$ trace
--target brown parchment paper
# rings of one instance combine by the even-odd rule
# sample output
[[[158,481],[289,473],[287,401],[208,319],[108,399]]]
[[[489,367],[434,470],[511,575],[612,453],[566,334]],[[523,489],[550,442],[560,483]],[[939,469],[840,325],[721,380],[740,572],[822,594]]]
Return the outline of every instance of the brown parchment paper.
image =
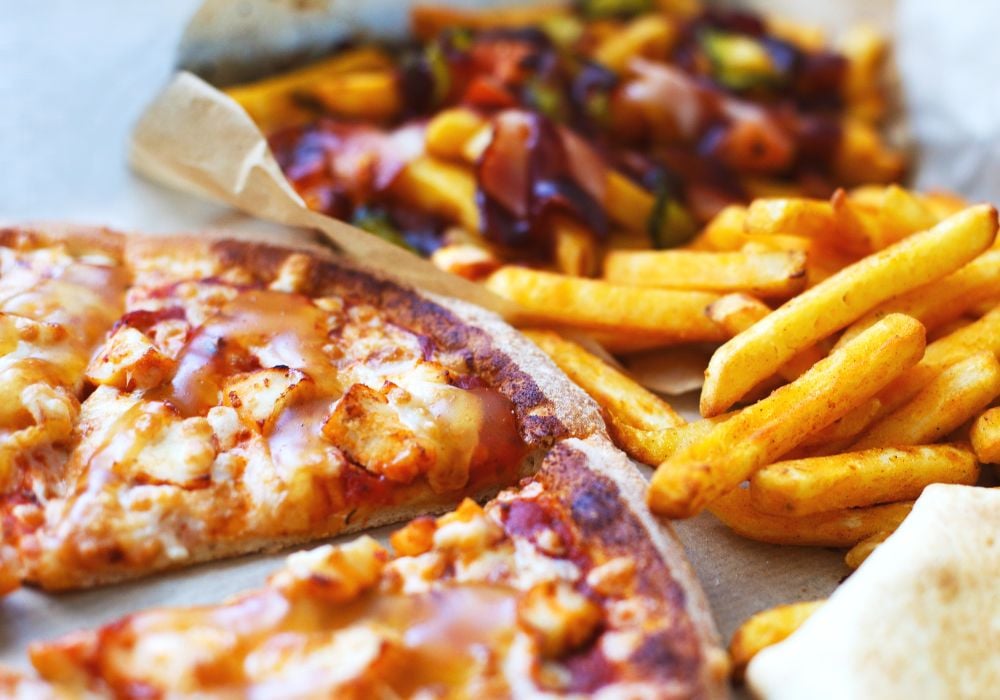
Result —
[[[265,137],[237,103],[195,75],[181,71],[143,114],[136,126],[131,143],[130,160],[136,170],[161,184],[199,196],[225,202],[253,216],[287,226],[318,230],[342,252],[369,267],[386,273],[403,282],[433,292],[463,299],[487,308],[509,319],[515,317],[515,306],[481,286],[439,270],[429,262],[402,248],[340,221],[309,210],[284,176],[269,149]]]

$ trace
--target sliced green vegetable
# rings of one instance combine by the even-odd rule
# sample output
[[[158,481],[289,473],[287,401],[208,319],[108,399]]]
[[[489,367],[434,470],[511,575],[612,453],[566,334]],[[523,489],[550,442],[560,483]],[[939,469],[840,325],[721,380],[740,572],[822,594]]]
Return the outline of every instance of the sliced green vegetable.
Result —
[[[782,82],[784,78],[764,44],[753,38],[742,34],[712,30],[707,30],[700,33],[699,38],[700,44],[711,64],[713,78],[724,87],[735,90],[745,90],[764,87],[772,87]]]
[[[653,208],[647,223],[647,227],[654,249],[664,249],[677,247],[686,243],[693,238],[697,231],[697,226],[687,209],[674,195],[673,189],[665,180],[661,180],[655,191],[656,196]]]
[[[563,49],[569,48],[579,40],[583,33],[584,28],[582,23],[578,18],[568,15],[557,15],[543,21],[541,26],[542,30],[557,47]]]
[[[525,96],[530,106],[543,115],[557,122],[565,121],[567,109],[565,96],[559,86],[538,78],[533,78],[525,86]]]
[[[407,242],[402,234],[392,221],[386,212],[368,207],[359,207],[355,212],[352,218],[352,224],[388,242],[415,252],[414,248]]]

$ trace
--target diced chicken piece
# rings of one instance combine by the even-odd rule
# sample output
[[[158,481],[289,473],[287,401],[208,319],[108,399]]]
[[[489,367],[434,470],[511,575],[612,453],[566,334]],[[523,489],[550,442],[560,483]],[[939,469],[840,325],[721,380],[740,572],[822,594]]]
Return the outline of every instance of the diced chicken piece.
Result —
[[[397,408],[390,403],[385,393],[377,391],[363,384],[353,384],[339,401],[323,427],[323,434],[353,461],[372,473],[384,476],[389,480],[401,483],[410,483],[419,475],[428,471],[435,464],[436,452],[434,443],[416,432],[403,421]],[[399,388],[387,383],[388,390],[402,392]]]
[[[294,293],[301,293],[305,291],[312,275],[313,265],[313,256],[301,253],[295,253],[288,256],[283,262],[269,288],[273,290]]]
[[[337,603],[344,603],[354,599],[377,584],[388,559],[388,552],[376,541],[366,535],[342,545],[324,545],[311,550],[298,552],[288,557],[285,568],[275,576],[274,583],[291,594],[301,593],[310,597],[315,596]]]
[[[399,556],[414,556],[422,554],[430,550],[434,542],[434,535],[437,527],[434,518],[427,516],[416,518],[390,536],[390,543]]]
[[[209,478],[214,460],[217,454],[212,427],[205,418],[197,417],[181,419],[165,410],[143,411],[142,418],[136,421],[135,439],[145,442],[140,449],[127,450],[127,454],[135,454],[133,458],[120,464],[118,469],[126,469],[134,475],[158,482],[169,483],[180,486],[189,486]]]
[[[468,557],[476,556],[503,537],[503,528],[485,512],[480,506],[470,499],[465,499],[456,510],[438,519],[437,528],[433,536],[433,542],[435,547]]]
[[[630,557],[617,557],[607,561],[591,570],[588,574],[586,579],[589,586],[602,595],[612,596],[625,594],[634,579],[635,571],[635,560]]]
[[[175,361],[163,354],[150,338],[137,329],[127,326],[122,326],[115,331],[91,363],[86,372],[86,378],[95,384],[112,386],[124,391],[155,388],[172,376],[176,366]]]
[[[237,375],[227,380],[223,391],[224,403],[234,408],[245,425],[265,435],[270,434],[282,411],[296,402],[313,397],[315,386],[313,380],[302,371],[285,367],[274,367]]]
[[[589,640],[596,631],[602,615],[599,606],[564,581],[551,581],[537,585],[528,591],[518,604],[518,617],[521,624],[532,633],[538,643],[541,654],[546,658],[559,658],[579,647]]]

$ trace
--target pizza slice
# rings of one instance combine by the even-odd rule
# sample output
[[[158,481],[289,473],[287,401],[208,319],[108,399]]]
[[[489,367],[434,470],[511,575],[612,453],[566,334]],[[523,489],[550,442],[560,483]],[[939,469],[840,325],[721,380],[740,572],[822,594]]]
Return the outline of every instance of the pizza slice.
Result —
[[[38,676],[0,675],[0,687],[6,694],[45,697],[327,697],[350,698],[399,697],[442,698],[492,697],[725,698],[727,665],[703,597],[670,530],[651,517],[644,503],[645,482],[632,464],[604,438],[569,439],[550,451],[537,474],[482,507],[467,499],[445,516],[417,518],[391,536],[392,554],[370,537],[293,554],[263,588],[218,605],[137,613],[102,628],[35,645],[29,654]]]
[[[298,250],[206,237],[142,238],[91,231],[70,231],[58,236],[14,229],[0,236],[0,390],[6,398],[0,413],[0,519],[4,531],[0,581],[26,580],[52,590],[88,586],[215,558],[280,547],[447,509],[467,496],[481,500],[534,471],[542,453],[559,439],[604,432],[596,407],[533,346],[492,315],[463,303],[419,294],[319,250]]]

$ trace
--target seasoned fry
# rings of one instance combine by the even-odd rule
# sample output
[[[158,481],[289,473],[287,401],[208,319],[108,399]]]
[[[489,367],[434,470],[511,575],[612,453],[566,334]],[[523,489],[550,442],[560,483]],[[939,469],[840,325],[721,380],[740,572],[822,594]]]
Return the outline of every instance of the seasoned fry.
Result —
[[[918,364],[891,382],[879,395],[885,413],[894,410],[914,397],[930,382],[948,367],[966,358],[973,353],[986,350],[1000,356],[1000,306],[982,318],[928,345],[924,356]]]
[[[802,290],[805,284],[805,254],[789,252],[746,253],[742,252],[710,252],[675,250],[661,251],[612,251],[604,259],[604,278],[611,282],[639,286],[724,292],[740,291],[767,297],[789,297]]]
[[[991,464],[1000,464],[1000,407],[987,410],[978,417],[973,424],[970,434],[970,439],[977,457],[981,462]]]
[[[748,241],[748,234],[744,231],[748,208],[741,205],[729,205],[712,218],[692,242],[692,247],[706,250],[729,251],[740,250]]]
[[[917,321],[902,315],[890,315],[844,347],[818,363],[803,375],[715,428],[706,437],[684,449],[660,465],[654,475],[648,495],[650,506],[655,512],[673,518],[690,517],[749,477],[753,472],[792,450],[809,435],[825,427],[874,396],[890,379],[917,362],[924,350],[924,328]]]
[[[507,7],[466,9],[428,3],[414,5],[410,10],[410,25],[415,36],[423,40],[431,39],[446,30],[458,27],[465,27],[473,29],[494,29],[500,27],[517,28],[539,24],[569,14],[565,5],[543,3],[538,5],[527,3]]]
[[[827,456],[779,462],[768,466],[755,473],[750,480],[751,502],[760,511],[782,515],[801,516],[838,509],[865,506],[917,498],[925,487],[932,483],[974,484],[979,476],[979,467],[974,454],[966,448],[956,445],[932,445],[918,447],[878,448]]]
[[[486,286],[499,295],[517,302],[525,309],[529,317],[536,321],[570,325],[582,328],[620,332],[645,333],[679,341],[717,341],[724,337],[723,331],[704,315],[704,308],[718,299],[717,295],[702,292],[646,289],[611,284],[606,281],[577,278],[507,265],[486,279]]]
[[[731,337],[738,335],[771,313],[771,309],[758,299],[744,294],[730,294],[709,306],[706,312],[709,317],[728,332]],[[789,381],[794,380],[823,358],[825,354],[818,346],[812,346],[797,354],[778,369],[777,374]]]
[[[685,422],[667,403],[644,388],[626,375],[606,363],[580,346],[550,331],[527,330],[523,333],[534,342],[575,382],[596,400],[606,415],[613,415],[619,422],[645,430],[664,430],[681,425]]]
[[[382,50],[372,47],[364,47],[347,51],[296,70],[252,83],[227,88],[225,92],[241,106],[263,131],[271,131],[308,120],[315,116],[315,111],[301,104],[296,98],[297,92],[333,75],[362,71],[386,69],[392,66],[392,58]]]
[[[587,228],[571,218],[563,216],[555,216],[552,225],[552,229],[555,249],[554,262],[559,271],[565,274],[580,277],[588,277],[596,271],[598,257],[597,244],[594,236]]]
[[[891,530],[886,530],[874,534],[853,546],[845,555],[844,561],[847,566],[854,570],[858,569],[861,565],[879,545],[883,543],[894,532]]]
[[[960,267],[980,253],[992,243],[997,227],[996,211],[987,205],[971,208],[946,220],[930,230],[913,236],[855,263],[791,300],[764,319],[722,346],[710,361],[701,398],[701,415],[710,416],[725,411],[751,388],[770,375],[799,352],[852,322],[871,309],[888,299],[939,278]]]
[[[872,398],[825,428],[816,432],[804,440],[801,446],[805,448],[814,447],[826,448],[831,445],[842,444],[846,441],[852,441],[882,413],[883,403],[877,398]],[[821,449],[821,454],[831,454],[825,449]]]
[[[783,641],[798,629],[825,601],[819,600],[782,605],[756,613],[742,624],[734,634],[729,646],[729,652],[733,667],[734,678],[741,680],[747,666],[753,657],[763,649]]]
[[[737,488],[709,505],[710,512],[737,534],[752,540],[774,544],[828,547],[851,547],[876,533],[894,530],[908,515],[912,507],[912,502],[905,502],[830,511],[799,517],[784,516],[763,513],[753,508],[748,489]]]
[[[307,88],[302,88],[299,94],[301,98],[319,103],[325,111],[337,117],[349,119],[382,122],[390,120],[400,112],[402,106],[397,73],[391,69],[382,69],[345,73],[332,75],[315,81]]]
[[[854,444],[853,449],[857,450],[875,447],[927,444],[940,439],[980,412],[1000,394],[1000,363],[993,352],[983,350],[949,367],[929,383],[909,402],[871,426]]]
[[[624,175],[611,169],[606,177],[605,198],[604,204],[609,218],[632,233],[638,234],[648,238],[647,226],[651,216],[655,202],[654,196]]]
[[[813,239],[830,240],[836,236],[836,221],[831,204],[823,200],[800,198],[764,198],[753,201],[747,209],[744,227],[745,233],[762,235],[789,234]]]
[[[886,109],[886,101],[880,89],[882,68],[887,54],[887,43],[884,36],[870,27],[862,25],[848,31],[841,44],[840,49],[848,60],[848,64],[844,94],[850,113],[864,121],[875,122],[882,118]]]
[[[418,209],[431,212],[447,218],[470,232],[479,232],[479,213],[475,201],[476,183],[472,172],[467,168],[430,157],[422,156],[408,163],[392,184],[392,192],[404,201]]]
[[[673,429],[664,431],[658,430],[647,430],[630,425],[621,421],[609,414],[607,420],[608,431],[615,443],[632,458],[647,465],[657,465],[675,451],[676,445]]]
[[[840,145],[835,159],[834,170],[838,179],[848,185],[876,182],[889,182],[898,181],[904,170],[905,160],[901,153],[889,149],[880,137],[877,129],[869,123],[855,117],[848,117],[843,121]]]
[[[639,17],[631,21],[621,30],[610,35],[599,44],[594,53],[594,60],[617,73],[623,73],[631,60],[637,56],[657,60],[665,60],[675,41],[678,31],[678,25],[665,15],[653,14]]]
[[[484,119],[474,111],[463,108],[455,108],[442,111],[436,115],[428,122],[425,133],[427,153],[442,159],[459,161],[464,160],[466,143],[484,126]]]
[[[842,344],[888,313],[904,313],[917,319],[930,329],[958,318],[982,301],[1000,295],[1000,250],[993,249],[985,252],[952,274],[920,287],[884,303],[861,318],[845,330],[838,344]]]

